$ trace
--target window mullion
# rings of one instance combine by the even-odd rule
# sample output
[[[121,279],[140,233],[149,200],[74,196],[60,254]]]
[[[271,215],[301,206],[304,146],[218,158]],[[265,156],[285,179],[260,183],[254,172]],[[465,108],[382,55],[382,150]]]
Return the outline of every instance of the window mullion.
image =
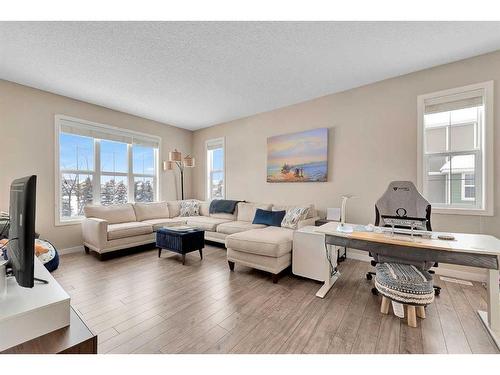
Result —
[[[95,172],[92,170],[80,170],[64,169],[60,169],[61,174],[62,173],[71,174],[92,174]]]

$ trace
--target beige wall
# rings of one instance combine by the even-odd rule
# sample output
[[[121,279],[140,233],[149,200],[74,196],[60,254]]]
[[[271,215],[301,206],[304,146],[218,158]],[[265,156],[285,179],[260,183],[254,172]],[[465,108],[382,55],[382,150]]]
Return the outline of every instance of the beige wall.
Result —
[[[326,207],[339,207],[341,194],[353,194],[359,197],[350,201],[348,205],[348,221],[360,223],[374,222],[374,204],[391,180],[417,180],[417,95],[490,80],[495,80],[495,151],[499,148],[500,120],[500,97],[497,86],[500,81],[500,52],[489,54],[383,81],[347,91],[200,130],[194,133],[193,150],[199,164],[204,163],[204,143],[208,138],[225,137],[226,146],[227,198],[280,203],[302,203],[311,202],[324,211]],[[270,136],[320,127],[329,127],[329,175],[327,183],[295,183],[273,184],[266,182],[266,139]],[[433,215],[432,219],[435,230],[494,234],[500,237],[500,192],[495,187],[495,216],[491,217],[448,215]],[[195,169],[193,185],[195,197],[202,199],[205,195],[205,176],[204,167]],[[500,181],[500,163],[495,162],[495,180]],[[497,150],[495,161],[500,154]]]
[[[14,179],[25,175],[34,174],[38,175],[37,196],[37,219],[36,230],[60,248],[66,248],[82,245],[81,230],[80,225],[73,225],[56,227],[54,208],[55,200],[54,187],[55,183],[54,158],[54,114],[62,114],[82,119],[124,128],[162,137],[160,161],[167,159],[169,150],[176,148],[183,152],[191,152],[192,132],[72,99],[5,81],[0,80],[0,137],[1,143],[0,166],[0,210],[8,210],[10,182]],[[178,174],[160,171],[161,186],[160,199],[177,199],[177,191],[180,194]],[[191,177],[188,173],[186,177],[186,187],[187,197],[191,195]]]

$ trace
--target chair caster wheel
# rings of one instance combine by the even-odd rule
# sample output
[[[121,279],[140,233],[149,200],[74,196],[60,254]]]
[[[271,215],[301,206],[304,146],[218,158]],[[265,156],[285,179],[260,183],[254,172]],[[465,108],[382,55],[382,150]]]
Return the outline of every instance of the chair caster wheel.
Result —
[[[376,288],[372,288],[371,291],[373,295],[377,296],[378,294],[378,290]]]
[[[368,280],[372,280],[373,277],[371,277],[373,276],[369,273],[366,274],[366,279]]]
[[[442,290],[436,289],[434,293],[435,293],[435,296],[439,296],[441,291]]]

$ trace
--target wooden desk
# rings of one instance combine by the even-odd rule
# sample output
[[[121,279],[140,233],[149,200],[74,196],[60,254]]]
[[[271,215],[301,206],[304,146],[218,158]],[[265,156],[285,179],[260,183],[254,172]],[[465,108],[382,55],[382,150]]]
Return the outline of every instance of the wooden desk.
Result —
[[[361,232],[345,233],[336,231],[338,223],[328,223],[315,230],[325,234],[325,244],[352,248],[369,252],[373,254],[392,256],[413,260],[447,263],[488,269],[487,285],[488,293],[488,312],[478,311],[480,317],[500,350],[500,293],[499,286],[500,240],[492,236],[486,235],[454,233],[455,241],[437,240],[437,232],[433,232],[433,239],[428,239],[398,235],[392,236],[387,234],[371,232]],[[332,287],[339,275],[333,279],[328,280],[323,287],[324,295]]]
[[[70,325],[68,326],[47,334],[10,348],[0,353],[2,354],[97,354],[97,336],[89,329],[76,311],[71,306]]]

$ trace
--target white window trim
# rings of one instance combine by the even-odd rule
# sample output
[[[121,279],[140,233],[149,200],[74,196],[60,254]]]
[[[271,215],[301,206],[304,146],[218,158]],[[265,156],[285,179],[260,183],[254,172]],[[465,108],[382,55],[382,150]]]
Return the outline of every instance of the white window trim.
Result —
[[[443,214],[472,215],[493,216],[494,212],[494,192],[493,188],[494,184],[494,100],[494,85],[493,81],[484,82],[422,95],[417,96],[417,184],[420,191],[423,191],[424,156],[424,141],[423,137],[424,123],[424,102],[428,99],[457,94],[466,91],[471,91],[480,89],[484,89],[484,105],[485,109],[484,128],[484,134],[482,134],[483,147],[485,156],[482,161],[483,184],[481,195],[483,202],[483,209],[448,207],[432,208],[432,213]]]
[[[55,143],[54,159],[55,163],[54,175],[55,183],[55,226],[77,225],[81,223],[84,217],[77,217],[66,220],[61,220],[60,214],[61,202],[61,193],[60,147],[59,140],[61,125],[61,121],[72,121],[84,125],[97,126],[105,129],[111,133],[135,135],[139,137],[145,137],[153,139],[158,142],[158,149],[155,153],[155,170],[156,176],[152,176],[155,186],[155,197],[157,201],[161,200],[160,194],[161,190],[161,180],[159,164],[159,158],[161,154],[161,137],[104,124],[85,120],[61,114],[55,114],[55,131],[54,135]],[[128,165],[129,169],[128,173],[101,172],[97,166],[100,165],[100,142],[94,142],[94,153],[95,157],[94,164],[94,171],[90,173],[98,184],[94,183],[94,188],[93,193],[95,197],[100,198],[100,175],[117,175],[130,176],[128,180],[128,202],[132,204],[134,195],[130,183],[136,177],[151,177],[151,175],[133,174],[133,168],[130,158]],[[128,157],[132,158],[132,153],[128,151]],[[85,174],[85,171],[78,171],[79,174]]]
[[[476,198],[471,198],[465,197],[465,188],[468,187],[474,187],[475,189],[475,183],[471,184],[473,185],[467,184],[466,183],[466,174],[473,174],[470,172],[465,172],[461,173],[461,175],[462,180],[461,181],[461,200],[466,201],[474,201],[475,199]]]
[[[224,178],[223,187],[223,199],[225,199],[227,192],[227,187],[226,164],[226,156],[225,137],[218,138],[210,139],[205,141],[204,159],[205,169],[205,196],[207,201],[212,199],[210,195],[209,188],[209,184],[210,172],[208,168],[208,163],[207,156],[208,146],[211,144],[222,144],[223,154],[223,168],[222,170]]]

